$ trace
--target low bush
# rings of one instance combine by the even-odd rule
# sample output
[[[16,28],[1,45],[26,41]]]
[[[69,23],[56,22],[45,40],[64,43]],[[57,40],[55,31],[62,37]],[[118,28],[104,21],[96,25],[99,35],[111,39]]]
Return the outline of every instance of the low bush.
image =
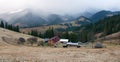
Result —
[[[25,41],[27,41],[23,38],[21,37],[19,38],[17,43],[20,44],[24,44]]]
[[[31,46],[35,43],[37,43],[38,39],[39,38],[33,37],[29,38],[27,40],[31,45]]]
[[[40,41],[36,44],[39,46],[48,46],[48,43],[45,43],[44,41]]]

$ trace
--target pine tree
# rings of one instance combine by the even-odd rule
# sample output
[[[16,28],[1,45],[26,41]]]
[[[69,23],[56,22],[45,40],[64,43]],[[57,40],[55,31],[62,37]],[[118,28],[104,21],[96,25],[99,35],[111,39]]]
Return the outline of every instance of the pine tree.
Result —
[[[54,36],[54,29],[52,28],[48,28],[50,29],[46,30],[45,35],[46,38],[50,38]]]
[[[39,32],[38,37],[43,38],[44,38],[43,34],[41,32],[40,34]]]
[[[5,22],[1,21],[1,27],[4,28],[4,23]]]
[[[15,30],[16,29],[15,31],[17,32],[21,32],[19,30],[19,26],[16,26]]]
[[[34,30],[32,30],[31,33],[31,35],[36,36],[38,36],[38,31]]]
[[[74,42],[78,42],[78,35],[74,33],[70,33],[69,37],[69,41]]]
[[[69,39],[69,34],[67,30],[63,35],[63,38],[68,39]]]
[[[5,22],[5,28],[8,29],[8,24],[9,23]]]

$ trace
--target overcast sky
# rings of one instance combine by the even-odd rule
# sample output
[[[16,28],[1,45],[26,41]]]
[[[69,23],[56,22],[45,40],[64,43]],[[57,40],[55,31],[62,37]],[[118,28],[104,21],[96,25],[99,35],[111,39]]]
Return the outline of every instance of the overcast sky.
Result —
[[[95,10],[104,10],[119,11],[120,9],[120,0],[0,0],[0,13],[12,11],[18,10],[22,9],[29,8],[40,10],[48,12],[60,13],[64,14],[65,13],[77,13],[86,11]]]

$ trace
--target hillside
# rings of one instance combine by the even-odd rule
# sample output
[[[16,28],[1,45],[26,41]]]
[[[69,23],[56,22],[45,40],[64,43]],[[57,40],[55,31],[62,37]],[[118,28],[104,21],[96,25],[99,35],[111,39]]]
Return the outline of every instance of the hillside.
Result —
[[[115,11],[115,12],[103,10],[101,11],[100,11],[92,15],[90,18],[93,22],[96,22],[103,19],[107,17],[110,17],[115,15],[119,15],[120,13],[120,11]]]
[[[77,18],[73,21],[59,24],[47,25],[42,26],[38,27],[26,28],[21,29],[21,32],[27,33],[31,31],[32,30],[36,30],[40,32],[44,32],[49,28],[53,28],[58,31],[65,31],[67,28],[72,27],[78,27],[83,25],[90,24],[92,21],[87,18],[83,16],[81,16]]]
[[[61,38],[62,38],[66,37],[65,33],[63,33],[67,31],[67,32],[72,32],[76,38],[73,38],[77,41],[82,41],[82,42],[86,41],[90,41],[94,39],[94,40],[97,39],[95,35],[100,33],[102,34],[98,37],[100,38],[111,34],[116,33],[120,31],[120,20],[119,22],[120,18],[120,15],[115,15],[115,16],[104,18],[104,19],[99,21],[95,23],[90,23],[92,22],[88,19],[83,17],[81,17],[76,20],[69,23],[55,25],[51,25],[45,26],[34,28],[30,28],[22,29],[21,32],[27,33],[31,31],[32,30],[37,30],[39,32],[43,32],[42,36],[43,35],[44,36],[47,29],[50,27],[54,28],[54,33],[58,32],[57,33],[59,32],[61,34],[59,34]],[[71,37],[70,34],[71,33],[69,33],[69,37],[68,35],[67,38]],[[85,21],[85,25],[84,23]]]
[[[3,37],[11,38],[8,40],[11,41],[11,39],[16,39],[20,37],[22,37],[26,39],[30,37],[33,37],[31,36],[20,33],[15,32],[1,28],[0,29],[0,62],[27,62],[32,62],[30,61],[35,62],[58,62],[62,60],[64,60],[61,62],[98,62],[96,61],[103,62],[120,62],[119,57],[120,59],[120,51],[119,53],[120,49],[120,46],[111,46],[107,45],[107,48],[97,49],[92,48],[91,44],[88,45],[84,47],[79,48],[73,47],[65,48],[61,48],[45,47],[36,47],[20,46],[14,46],[10,44],[9,44],[2,40],[2,36]]]
[[[16,32],[12,31],[6,29],[0,28],[0,46],[3,45],[9,45],[14,44],[14,46],[17,42],[17,38],[18,39],[21,37],[26,39],[32,37],[34,37],[29,35],[28,35]],[[41,39],[39,38],[39,40],[43,40]],[[4,37],[4,41],[3,39]]]
[[[120,39],[120,32],[116,32],[118,33],[114,33],[105,37],[105,38],[109,40],[112,39]]]
[[[120,32],[120,20],[119,22],[120,18],[120,15],[115,15],[115,16],[104,18],[104,19],[99,21],[95,23],[90,24],[79,27],[74,30],[76,33],[76,31],[80,33],[78,34],[82,36],[79,38],[84,39],[80,41],[82,41],[85,40],[83,41],[87,41],[91,40],[96,39],[95,35],[101,33],[101,36],[100,34],[99,38],[115,33]]]
[[[46,20],[45,20],[39,16],[34,14],[30,12],[29,12],[24,15],[18,18],[14,19],[14,22],[13,20],[12,24],[17,25],[19,25],[21,27],[28,27],[39,26],[46,23]]]
[[[100,41],[105,40],[110,41],[113,40],[117,40],[115,42],[119,41],[118,42],[120,43],[120,31],[115,33],[114,33],[101,38],[96,39]]]

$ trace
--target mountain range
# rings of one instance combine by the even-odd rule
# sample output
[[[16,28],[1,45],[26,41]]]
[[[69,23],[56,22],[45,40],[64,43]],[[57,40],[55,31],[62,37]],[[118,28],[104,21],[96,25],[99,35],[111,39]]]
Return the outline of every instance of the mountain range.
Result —
[[[20,10],[22,11],[17,11],[1,14],[0,13],[0,18],[6,21],[11,24],[18,25],[21,27],[31,27],[44,25],[59,24],[65,22],[67,22],[73,19],[73,17],[68,15],[63,16],[55,14],[47,14],[47,15],[44,13],[37,14],[37,13],[30,10]]]
[[[102,10],[103,11],[100,11],[91,16],[90,19],[94,21],[92,22],[95,22],[99,20],[103,19],[107,17],[109,17],[120,14],[120,11],[114,11],[116,12]]]
[[[89,12],[85,12],[76,16],[76,17],[72,15],[65,15],[51,14],[47,14],[47,15],[43,13],[38,14],[30,10],[18,10],[20,11],[16,11],[8,13],[0,14],[0,18],[6,21],[11,24],[18,25],[21,27],[36,27],[46,25],[52,25],[65,23],[63,24],[70,24],[68,23],[73,24],[85,24],[95,22],[99,20],[106,18],[104,17],[109,17],[115,15],[120,14],[120,11],[115,11],[115,12],[103,10],[96,13]]]

